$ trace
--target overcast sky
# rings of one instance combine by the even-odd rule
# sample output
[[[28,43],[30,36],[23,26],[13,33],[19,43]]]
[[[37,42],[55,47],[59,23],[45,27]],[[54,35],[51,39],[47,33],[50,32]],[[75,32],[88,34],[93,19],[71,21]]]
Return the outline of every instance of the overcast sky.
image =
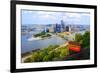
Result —
[[[80,24],[83,25],[81,24],[85,25],[89,25],[90,21],[90,14],[88,13],[83,13],[73,12],[75,13],[71,12],[59,12],[45,11],[37,11],[27,10],[23,10],[21,11],[22,21],[22,25],[26,25],[37,24],[45,24],[43,25],[48,24],[53,24],[57,23],[60,24],[62,19],[66,24]]]

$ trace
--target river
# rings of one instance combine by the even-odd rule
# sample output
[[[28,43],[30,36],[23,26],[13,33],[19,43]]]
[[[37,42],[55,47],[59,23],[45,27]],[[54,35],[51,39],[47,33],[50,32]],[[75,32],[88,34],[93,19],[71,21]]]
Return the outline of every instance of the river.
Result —
[[[60,37],[56,35],[52,36],[53,37],[43,39],[37,40],[28,41],[29,38],[33,36],[31,35],[35,32],[30,32],[32,33],[26,33],[28,34],[21,35],[21,53],[25,53],[36,49],[42,49],[48,47],[50,45],[58,45],[63,44],[67,41],[65,40]]]

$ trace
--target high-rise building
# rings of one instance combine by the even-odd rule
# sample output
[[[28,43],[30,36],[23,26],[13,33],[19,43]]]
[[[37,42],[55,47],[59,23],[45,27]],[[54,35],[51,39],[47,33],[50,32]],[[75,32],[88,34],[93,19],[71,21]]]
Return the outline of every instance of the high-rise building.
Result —
[[[65,27],[64,21],[62,19],[60,24],[58,24],[56,23],[54,27],[54,32],[64,32],[66,28]]]
[[[70,24],[69,26],[69,32],[71,32],[72,31],[71,26]]]
[[[65,21],[61,20],[61,26],[64,30],[65,24],[64,26],[64,22]]]
[[[66,26],[65,31],[69,32],[69,26]]]
[[[65,25],[63,20],[61,20],[61,32],[65,31]]]
[[[56,25],[54,28],[54,32],[61,32],[61,25],[57,24]]]

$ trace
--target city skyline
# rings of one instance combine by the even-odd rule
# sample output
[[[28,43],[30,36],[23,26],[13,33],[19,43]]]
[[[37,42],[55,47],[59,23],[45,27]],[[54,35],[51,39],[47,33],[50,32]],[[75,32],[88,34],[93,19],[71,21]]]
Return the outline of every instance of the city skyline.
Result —
[[[49,24],[57,24],[55,23],[60,24],[61,24],[61,20],[63,20],[65,24],[72,24],[79,25],[77,24],[85,25],[89,25],[90,23],[90,14],[88,13],[79,13],[75,12],[77,13],[73,12],[75,13],[71,12],[59,12],[45,11],[37,11],[27,10],[23,10],[21,11],[22,21],[22,25],[27,25],[38,24],[42,25]]]

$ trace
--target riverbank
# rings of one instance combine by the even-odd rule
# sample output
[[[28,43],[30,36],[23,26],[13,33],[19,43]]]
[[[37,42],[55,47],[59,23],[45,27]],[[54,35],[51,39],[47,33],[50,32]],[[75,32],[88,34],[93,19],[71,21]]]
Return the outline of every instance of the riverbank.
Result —
[[[42,32],[40,33],[35,35],[31,35],[33,36],[29,38],[28,41],[39,40],[40,40],[52,37],[52,34],[50,33],[46,33]]]
[[[52,60],[51,61],[54,60],[55,61],[55,60],[61,60],[62,57],[68,54],[69,52],[68,52],[68,49],[66,49],[67,48],[67,45],[68,43],[64,43],[65,44],[59,45],[57,46],[57,45],[53,46],[50,47],[49,45],[48,47],[41,50],[35,50],[30,52],[30,53],[27,54],[27,55],[25,55],[22,57],[22,63],[26,63],[27,60],[30,60],[32,58],[37,55],[37,57],[41,58],[42,57],[42,58],[45,58],[45,57],[50,56],[51,53],[51,57],[54,54],[56,55],[54,59],[52,58]],[[48,55],[47,54],[45,54],[46,52],[48,52]],[[41,57],[39,57],[40,54]],[[41,53],[39,54],[39,52]],[[43,51],[45,51],[43,52]],[[36,53],[38,53],[36,54]],[[59,55],[57,56],[57,55]],[[43,57],[43,56],[45,56]],[[62,56],[60,57],[60,56]],[[45,60],[43,59],[45,61]],[[45,52],[45,53],[44,53]],[[60,52],[61,52],[61,53]],[[63,52],[63,53],[62,52]],[[45,54],[45,55],[44,54]]]
[[[27,40],[30,41],[37,40],[41,40],[43,38],[39,37],[31,37]]]
[[[21,62],[24,63],[24,61],[28,58],[32,57],[32,53],[39,51],[41,49],[34,49],[36,50],[32,50],[32,51],[21,54],[21,58],[22,58]]]

